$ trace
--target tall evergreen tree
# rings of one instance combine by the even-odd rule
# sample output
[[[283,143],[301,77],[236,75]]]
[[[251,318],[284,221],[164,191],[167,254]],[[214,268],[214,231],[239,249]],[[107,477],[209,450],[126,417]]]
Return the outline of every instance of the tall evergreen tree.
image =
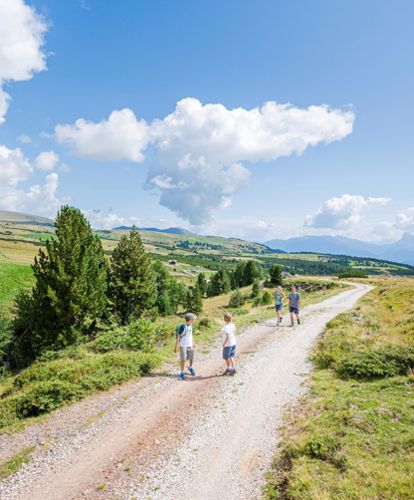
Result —
[[[203,308],[202,296],[200,288],[198,284],[193,287],[189,287],[187,294],[187,302],[186,306],[187,312],[198,313],[202,312]]]
[[[243,286],[247,286],[253,283],[253,282],[259,275],[260,274],[255,262],[251,260],[250,260],[245,263],[245,264],[243,272]]]
[[[155,273],[156,279],[157,296],[155,305],[161,315],[168,315],[176,313],[180,305],[186,306],[187,292],[186,287],[173,278],[165,267],[162,262],[157,260],[153,262],[153,268]]]
[[[270,267],[269,273],[270,277],[270,281],[273,286],[278,286],[283,284],[282,268],[280,265],[274,264]]]
[[[207,292],[207,288],[208,286],[205,274],[206,273],[199,273],[197,279],[197,284],[199,288],[202,295],[203,296],[205,296]]]
[[[56,235],[46,242],[46,252],[41,248],[33,266],[35,285],[31,294],[22,294],[17,297],[15,329],[16,342],[15,347],[21,358],[25,358],[29,361],[45,349],[60,348],[75,342],[79,336],[92,334],[99,319],[105,315],[107,307],[107,265],[100,239],[94,233],[80,210],[65,205],[58,213],[55,223]],[[32,353],[23,352],[30,347]]]
[[[224,270],[218,270],[212,277],[209,284],[208,291],[208,296],[215,296],[227,293],[231,290],[231,280],[229,274]]]
[[[111,257],[110,266],[110,281],[109,294],[112,304],[113,309],[122,324],[126,324],[132,319],[139,318],[144,313],[149,311],[155,306],[157,295],[156,278],[151,264],[151,260],[149,256],[145,251],[141,238],[137,230],[134,227],[130,232],[129,236],[122,236]]]

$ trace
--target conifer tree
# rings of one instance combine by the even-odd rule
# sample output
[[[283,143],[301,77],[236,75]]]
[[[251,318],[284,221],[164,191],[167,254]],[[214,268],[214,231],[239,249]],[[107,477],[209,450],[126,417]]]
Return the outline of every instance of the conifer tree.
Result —
[[[202,296],[205,296],[207,292],[207,288],[208,286],[205,274],[201,272],[200,274],[199,272],[197,279],[197,283],[201,292]]]
[[[269,273],[270,277],[270,281],[273,286],[278,286],[283,284],[283,282],[282,269],[280,265],[274,264],[270,267]]]
[[[83,336],[92,335],[98,322],[107,312],[107,265],[100,239],[93,232],[90,225],[81,212],[74,207],[64,206],[58,213],[55,223],[56,235],[46,242],[46,252],[41,248],[33,266],[35,285],[31,294],[19,294],[16,303],[15,335],[16,339],[15,348],[20,358],[29,361],[45,349],[58,349],[73,343]],[[22,351],[28,350],[30,345],[31,353]]]
[[[152,268],[150,257],[145,251],[141,238],[137,230],[133,228],[128,236],[122,236],[111,257],[110,266],[110,281],[109,294],[113,309],[122,324],[126,324],[131,320],[141,317],[144,313],[150,311],[155,305],[157,296],[156,279],[155,274]]]
[[[203,307],[202,296],[200,288],[197,283],[194,287],[189,287],[187,292],[187,296],[186,307],[187,312],[191,312],[197,314],[203,311]]]

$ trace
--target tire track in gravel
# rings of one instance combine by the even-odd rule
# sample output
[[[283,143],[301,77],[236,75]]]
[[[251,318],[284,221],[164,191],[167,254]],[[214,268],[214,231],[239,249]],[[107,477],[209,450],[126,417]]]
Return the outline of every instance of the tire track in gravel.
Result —
[[[175,499],[183,496],[193,499],[260,498],[264,473],[269,467],[278,438],[277,430],[286,404],[293,402],[304,390],[302,383],[311,366],[306,360],[310,347],[327,322],[339,313],[351,308],[371,287],[357,284],[351,289],[304,310],[304,324],[297,328],[276,327],[273,320],[250,327],[239,338],[239,373],[234,377],[218,377],[223,367],[219,348],[198,357],[197,366],[199,375],[183,383],[163,372],[63,409],[42,422],[17,435],[0,437],[0,445],[14,449],[33,442],[42,443],[53,437],[50,448],[39,446],[33,460],[15,474],[0,483],[0,499],[76,499],[80,498],[131,499]]]

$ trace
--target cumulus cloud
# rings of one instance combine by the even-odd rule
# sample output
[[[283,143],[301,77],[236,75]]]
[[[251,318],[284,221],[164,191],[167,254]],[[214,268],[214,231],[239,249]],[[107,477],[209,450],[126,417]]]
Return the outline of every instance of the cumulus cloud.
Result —
[[[12,81],[20,81],[32,79],[34,73],[46,70],[45,54],[42,50],[44,41],[43,36],[47,29],[47,25],[41,16],[31,7],[22,0],[7,0],[0,2],[0,117],[0,123],[4,122],[4,118],[11,98],[4,88],[5,83]]]
[[[57,165],[59,161],[59,155],[53,151],[43,151],[36,157],[35,161],[35,165],[38,169],[46,171],[50,171],[54,169]]]
[[[112,112],[107,120],[95,123],[80,119],[73,125],[59,125],[54,128],[57,142],[69,144],[76,156],[100,160],[128,160],[138,162],[143,161],[146,153],[150,157],[147,186],[159,192],[161,204],[169,208],[192,224],[202,224],[208,221],[213,210],[230,205],[233,196],[248,179],[251,172],[241,162],[254,162],[275,160],[280,157],[303,153],[308,147],[343,139],[352,132],[354,114],[350,111],[332,109],[327,106],[313,106],[303,109],[287,104],[268,102],[261,107],[248,110],[242,108],[228,109],[220,104],[203,104],[195,98],[187,98],[178,102],[174,111],[162,119],[157,119],[148,124],[143,120],[138,120],[130,109]]]
[[[395,228],[401,231],[412,233],[414,233],[414,206],[402,212],[397,214],[396,217],[396,221],[394,225]]]
[[[307,215],[305,222],[306,226],[317,228],[348,229],[356,224],[360,221],[362,213],[367,209],[380,206],[387,204],[390,200],[389,198],[373,197],[364,198],[363,196],[345,194],[339,197],[334,197],[326,200],[314,215]]]
[[[31,137],[25,134],[22,134],[17,137],[17,141],[22,144],[28,144],[32,142],[32,141]]]
[[[111,113],[107,120],[96,123],[79,118],[74,125],[56,125],[55,130],[55,135],[58,142],[67,144],[71,147],[74,155],[85,158],[99,160],[127,160],[141,163],[144,159],[144,151],[149,142],[149,128],[144,120],[138,120],[131,109],[123,109]]]
[[[113,212],[112,210],[104,211],[97,209],[83,209],[82,211],[85,216],[89,221],[92,227],[98,229],[111,229],[115,227],[122,226],[131,226],[136,225],[137,227],[141,225],[140,219],[133,217],[127,217],[121,216]]]
[[[19,186],[20,183],[29,180],[34,171],[32,164],[19,148],[14,149],[10,149],[3,145],[0,145],[0,208],[6,210],[29,212],[33,212],[42,215],[53,217],[60,206],[68,201],[67,197],[61,199],[57,197],[58,181],[58,175],[54,173],[49,174],[45,179],[44,184],[39,184],[33,185],[26,191]]]

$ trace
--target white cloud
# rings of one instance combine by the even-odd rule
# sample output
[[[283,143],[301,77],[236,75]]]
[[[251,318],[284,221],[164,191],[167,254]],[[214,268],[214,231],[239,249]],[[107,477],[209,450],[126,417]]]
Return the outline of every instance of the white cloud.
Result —
[[[0,145],[0,186],[4,189],[8,187],[15,187],[20,182],[28,179],[32,173],[33,169],[30,163],[19,148],[14,149],[10,149],[3,145]]]
[[[89,221],[93,228],[100,229],[111,229],[115,227],[122,226],[134,226],[132,225],[140,226],[140,219],[133,217],[124,217],[119,215],[115,213],[111,210],[107,211],[103,211],[98,209],[83,209],[82,211],[85,216]]]
[[[371,197],[365,198],[362,196],[345,194],[339,197],[334,197],[326,200],[314,215],[307,215],[304,225],[316,228],[347,229],[359,223],[363,212],[367,209],[380,206],[387,204],[390,200],[389,198]]]
[[[28,144],[32,142],[32,141],[31,137],[25,134],[22,134],[17,137],[17,141],[22,144]]]
[[[38,169],[46,171],[50,171],[54,169],[57,165],[59,161],[59,155],[53,151],[43,151],[36,157],[35,161],[35,165]]]
[[[47,29],[46,23],[36,11],[22,0],[3,0],[0,4],[0,117],[0,123],[4,122],[4,118],[10,102],[10,96],[4,89],[4,83],[11,81],[20,81],[32,79],[34,73],[46,70],[45,55],[42,48],[44,42],[43,36]]]
[[[30,187],[28,191],[22,189],[19,184],[30,179],[34,171],[32,165],[19,148],[14,149],[10,149],[3,145],[0,145],[0,209],[25,212],[32,212],[41,215],[53,217],[60,206],[68,201],[66,198],[60,200],[56,195],[58,187],[58,174],[52,173],[46,177],[43,185],[37,184]]]
[[[396,215],[396,221],[394,225],[395,228],[401,231],[412,233],[414,233],[414,207],[412,207]]]
[[[98,160],[128,160],[136,162],[143,162],[145,152],[149,150],[151,159],[147,179],[147,187],[156,189],[160,195],[160,203],[194,224],[202,224],[208,221],[213,210],[226,207],[231,203],[232,197],[249,178],[250,172],[241,162],[271,161],[283,156],[303,153],[307,147],[342,139],[352,132],[354,114],[350,111],[332,109],[327,106],[311,106],[302,110],[291,105],[268,102],[261,107],[248,110],[242,108],[228,109],[220,104],[203,104],[195,98],[187,98],[178,102],[174,111],[163,119],[158,119],[149,124],[136,118],[134,113],[128,109],[112,112],[108,119],[98,123],[89,122],[82,119],[76,121],[74,125],[56,125],[55,130],[56,141],[70,145],[75,155]]]
[[[68,144],[73,150],[74,155],[85,158],[108,161],[117,160],[127,160],[135,162],[140,162],[144,160],[144,151],[149,141],[149,126],[142,120],[137,120],[134,113],[129,108],[111,112],[109,119],[96,123],[79,119],[72,125],[56,125],[55,130],[55,135],[58,142]]]

